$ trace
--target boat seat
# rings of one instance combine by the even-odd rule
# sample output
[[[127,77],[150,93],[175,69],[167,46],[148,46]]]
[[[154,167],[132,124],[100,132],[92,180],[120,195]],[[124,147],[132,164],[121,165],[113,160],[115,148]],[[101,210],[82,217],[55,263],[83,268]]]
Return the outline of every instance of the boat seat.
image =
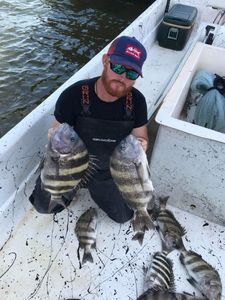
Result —
[[[225,10],[225,1],[223,0],[208,0],[207,2],[207,6],[210,6],[214,8],[219,9]]]

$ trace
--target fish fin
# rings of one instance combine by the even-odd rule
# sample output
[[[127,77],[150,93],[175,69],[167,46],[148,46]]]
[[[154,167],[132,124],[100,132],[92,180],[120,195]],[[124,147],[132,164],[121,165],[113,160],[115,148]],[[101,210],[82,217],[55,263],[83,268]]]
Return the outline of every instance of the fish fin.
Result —
[[[29,200],[38,212],[43,213],[57,213],[63,210],[70,202],[66,205],[65,204],[62,200],[62,197],[56,198],[53,199],[52,195],[47,191],[44,188],[44,186],[41,180],[41,176],[39,176],[36,181],[35,187],[30,197],[29,196]]]
[[[155,191],[153,191],[152,195],[152,199],[148,202],[147,211],[148,213],[151,217],[153,221],[156,221],[157,217],[158,218],[160,211],[160,207],[159,198],[157,196]]]
[[[147,164],[147,170],[149,178],[151,178],[151,174],[149,164]]]
[[[133,236],[132,240],[137,240],[141,246],[143,243],[143,242],[145,231],[139,231],[141,232],[138,232]]]
[[[176,249],[181,250],[185,250],[185,246],[184,246],[182,238],[181,238],[177,241],[176,245]]]
[[[94,242],[91,246],[91,248],[95,249],[96,247],[96,242]]]
[[[169,198],[169,196],[165,196],[167,197],[159,197],[160,207],[162,208],[166,208],[166,205]]]
[[[173,261],[169,258],[167,256],[167,262],[169,266],[170,272],[170,276],[169,274],[170,281],[169,288],[170,292],[175,292],[176,290],[175,279],[173,269]],[[168,251],[166,251],[167,253],[168,255]]]
[[[202,256],[198,253],[197,253],[192,250],[187,251],[190,253],[188,254],[194,255],[200,258],[201,260],[202,258]]]
[[[188,279],[187,277],[187,280],[191,285],[196,286],[197,282],[193,277],[189,277]]]
[[[184,257],[183,253],[181,251],[179,258],[180,261],[183,266],[185,266]]]
[[[143,266],[142,268],[145,275],[148,271],[149,269],[149,267]]]
[[[193,298],[193,294],[191,294],[187,292],[184,291],[181,293],[187,296],[192,296]],[[204,298],[203,297],[203,299],[204,299]]]
[[[40,161],[37,166],[35,170],[34,169],[34,174],[40,173],[44,166],[45,159],[45,155],[43,153],[40,157]]]
[[[151,229],[153,229],[155,227],[151,218],[148,214],[145,215],[138,212],[136,212],[132,224],[133,222],[133,227],[134,231],[138,231],[137,232],[146,230]]]
[[[186,227],[181,226],[181,230],[182,228],[181,232],[181,236],[185,235],[187,232],[185,228]]]
[[[160,229],[159,225],[155,225],[155,228],[159,233]]]
[[[68,207],[64,204],[66,203],[64,202],[62,197],[56,198],[51,197],[51,199],[49,203],[48,209],[48,213],[50,213],[54,211],[58,205],[62,206],[64,209]]]
[[[93,263],[93,258],[91,252],[87,251],[84,250],[83,259],[82,260],[82,264],[86,263],[87,261]]]
[[[152,190],[154,189],[152,183],[151,179],[148,174],[148,172],[146,172],[146,169],[143,164],[144,163],[138,162],[136,164],[135,162],[136,171],[141,185],[143,190],[149,190],[149,184],[151,184],[150,190]]]
[[[97,166],[94,164],[89,162],[89,164],[84,174],[81,179],[81,180],[78,185],[78,189],[83,188],[85,188],[89,182],[93,177],[94,175],[97,171]]]

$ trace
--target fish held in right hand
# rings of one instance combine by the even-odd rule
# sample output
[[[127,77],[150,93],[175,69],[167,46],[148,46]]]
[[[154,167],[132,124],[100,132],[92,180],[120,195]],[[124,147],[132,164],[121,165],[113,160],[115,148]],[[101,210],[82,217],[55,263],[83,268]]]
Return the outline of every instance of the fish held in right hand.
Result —
[[[148,206],[154,206],[155,192],[150,175],[149,166],[146,154],[137,138],[131,134],[130,134],[119,143],[112,154],[110,161],[110,170],[113,178],[124,199],[129,207],[134,210],[133,228],[136,233],[139,233],[133,238],[142,242],[145,231],[154,228],[153,222],[147,210]]]

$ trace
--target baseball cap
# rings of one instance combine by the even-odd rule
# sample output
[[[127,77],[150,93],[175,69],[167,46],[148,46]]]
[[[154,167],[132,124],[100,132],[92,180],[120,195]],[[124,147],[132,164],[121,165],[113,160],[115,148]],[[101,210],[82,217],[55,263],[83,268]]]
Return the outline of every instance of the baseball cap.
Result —
[[[142,67],[145,60],[146,60],[147,54],[145,47],[134,37],[124,36],[120,36],[114,40],[109,48],[107,53],[110,57],[110,61],[115,64],[119,64],[124,65],[130,67],[140,74],[142,77]]]

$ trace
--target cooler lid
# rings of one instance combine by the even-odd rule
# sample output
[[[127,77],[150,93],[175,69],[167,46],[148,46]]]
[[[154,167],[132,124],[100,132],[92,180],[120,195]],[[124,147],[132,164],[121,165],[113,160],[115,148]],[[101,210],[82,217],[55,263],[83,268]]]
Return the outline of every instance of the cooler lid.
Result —
[[[197,15],[197,9],[196,7],[180,4],[175,4],[169,11],[169,12],[165,14],[163,21],[164,22],[172,23],[174,24],[186,26],[189,26],[193,24],[195,19]]]

